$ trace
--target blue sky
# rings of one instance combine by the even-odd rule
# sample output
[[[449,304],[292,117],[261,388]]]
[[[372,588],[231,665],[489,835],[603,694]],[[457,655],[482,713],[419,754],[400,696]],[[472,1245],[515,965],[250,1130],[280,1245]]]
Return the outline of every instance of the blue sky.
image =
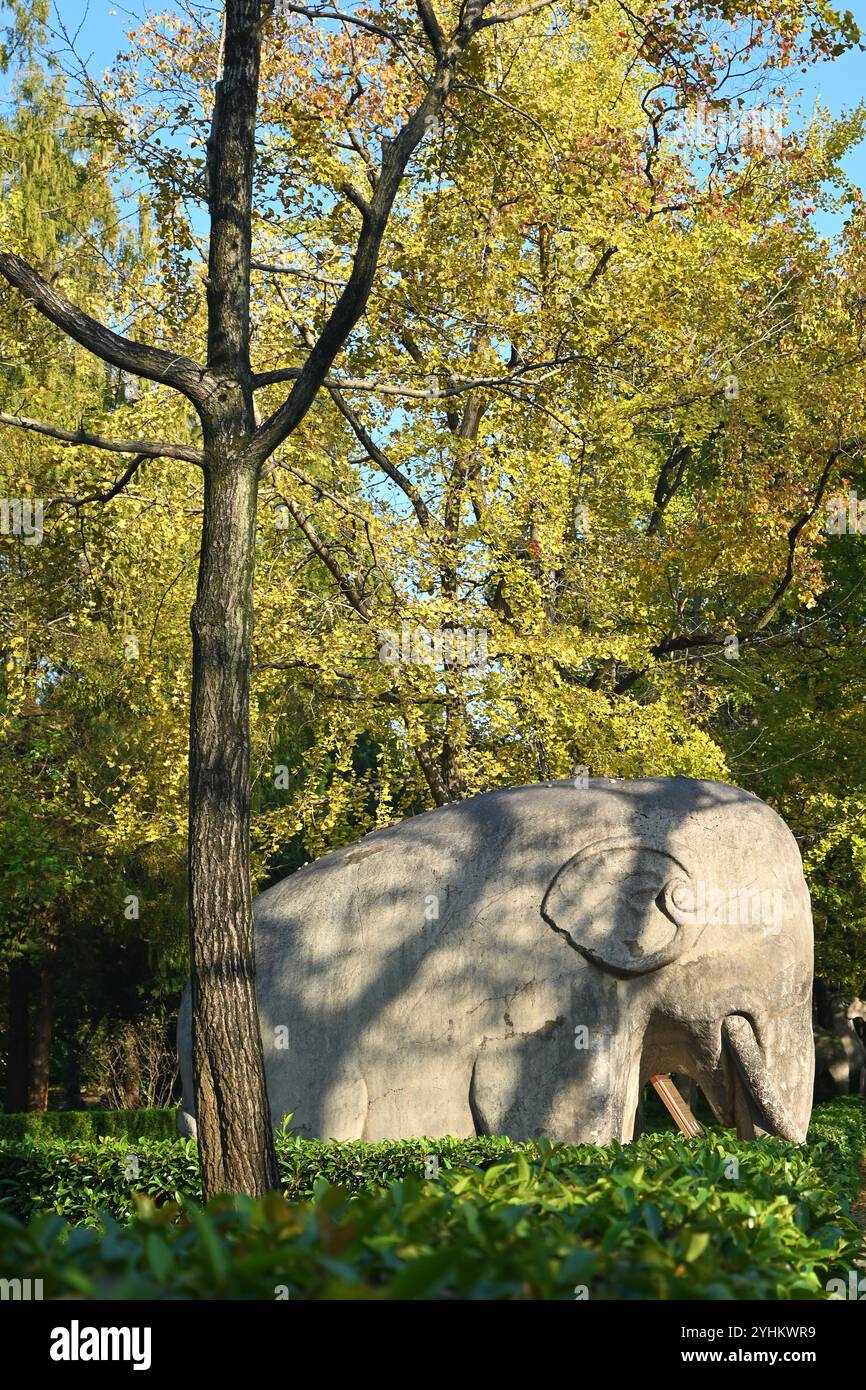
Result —
[[[855,50],[837,60],[819,65],[805,75],[797,75],[795,85],[803,89],[803,110],[808,113],[813,107],[816,97],[834,114],[856,107],[866,96],[866,53]],[[860,188],[866,188],[866,143],[860,143],[843,162],[846,172]],[[840,3],[836,8],[850,11],[863,32],[863,40],[866,44],[866,0],[849,0],[848,4]]]

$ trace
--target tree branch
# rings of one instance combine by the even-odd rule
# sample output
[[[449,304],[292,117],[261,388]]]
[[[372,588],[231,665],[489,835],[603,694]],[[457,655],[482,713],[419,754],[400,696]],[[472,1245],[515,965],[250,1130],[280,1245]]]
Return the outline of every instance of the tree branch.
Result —
[[[374,220],[375,214],[369,201],[351,184],[347,182],[342,184],[340,190],[344,195],[360,212],[365,225]]]
[[[493,15],[481,20],[478,28],[485,28],[493,25],[507,23],[531,15],[556,3],[556,0],[537,0],[537,2],[524,8],[507,12],[501,15]]]
[[[251,263],[251,270],[263,273],[294,276],[309,280],[315,283],[342,290],[345,286],[345,281],[322,275],[306,269],[286,264],[272,263],[255,259]]]
[[[344,692],[328,689],[325,693],[327,699],[337,698],[360,703],[369,703],[373,700],[401,708],[406,705],[445,705],[449,698],[446,694],[430,692],[411,697],[400,695],[393,689],[380,690],[370,693],[358,690],[358,674],[314,665],[308,661],[257,661],[252,668],[254,673],[274,671],[305,672],[296,676],[296,682],[316,693],[322,694],[324,678],[341,681],[352,686],[355,693]],[[309,679],[315,673],[317,680]]]
[[[138,440],[109,438],[83,430],[69,430],[44,421],[0,412],[0,424],[15,427],[49,437],[69,446],[85,446],[116,453],[133,453],[145,458],[172,458],[200,465],[204,465],[204,453],[195,447],[175,444],[165,441]]]
[[[341,11],[335,7],[315,7],[292,3],[292,0],[283,0],[282,7],[285,11],[313,20],[320,19],[337,21],[355,25],[367,31],[396,43],[401,44],[401,36],[369,20]]]
[[[797,544],[800,535],[805,526],[812,520],[821,505],[833,467],[840,456],[846,450],[840,447],[831,454],[820,477],[811,508],[800,517],[789,530],[788,537],[789,548],[785,572],[780,581],[770,601],[753,626],[753,635],[763,630],[774,617],[780,606],[783,598],[793,579]]]
[[[43,316],[98,358],[133,374],[171,386],[186,396],[198,406],[205,402],[213,384],[204,368],[189,358],[131,340],[107,328],[75,305],[49,283],[29,264],[12,252],[0,252],[0,274],[26,297]]]
[[[328,547],[321,539],[312,524],[304,515],[301,510],[291,498],[283,498],[282,502],[305,537],[314,553],[321,560],[332,575],[341,591],[364,622],[370,622],[372,618],[369,608],[351,580],[335,558]]]
[[[469,379],[451,378],[446,386],[430,388],[394,385],[369,378],[337,378],[326,375],[320,384],[330,389],[367,391],[410,399],[436,401],[484,388],[497,389],[515,385],[538,386],[550,379],[561,367],[577,361],[586,360],[580,353],[566,357],[533,363],[526,363],[505,375],[480,377]],[[253,381],[255,390],[279,383],[300,380],[307,368],[281,368],[254,374]],[[528,377],[528,373],[544,370],[547,374],[539,378]]]
[[[355,435],[370,457],[403,492],[411,504],[418,520],[424,530],[429,529],[430,519],[429,509],[414,484],[387,457],[366,429],[360,419],[338,389],[332,386],[328,388],[330,396],[337,408],[349,424]]]
[[[446,44],[443,32],[430,0],[416,0],[416,7],[423,27],[437,61],[441,62],[446,56]]]
[[[788,553],[784,572],[767,604],[760,614],[748,627],[733,634],[691,633],[665,639],[651,648],[651,655],[657,659],[677,653],[685,653],[696,650],[723,647],[728,635],[736,635],[738,641],[744,643],[754,639],[767,627],[777,613],[794,577],[797,543],[804,528],[815,516],[823,500],[833,468],[842,455],[858,451],[862,446],[855,441],[842,444],[831,453],[820,475],[812,504],[788,530]],[[625,693],[646,670],[644,669],[627,671],[614,688],[616,694]]]
[[[691,454],[690,446],[685,446],[680,442],[676,443],[666,458],[660,471],[653,498],[653,509],[647,528],[647,536],[653,536],[658,532],[665,512],[670,502],[681,485]],[[673,478],[671,471],[675,470]]]
[[[130,464],[118,480],[114,483],[110,489],[102,493],[93,493],[80,498],[66,496],[50,499],[46,505],[68,505],[74,508],[78,509],[91,502],[105,503],[111,500],[122,491],[140,467],[147,460],[148,455],[138,455]]]

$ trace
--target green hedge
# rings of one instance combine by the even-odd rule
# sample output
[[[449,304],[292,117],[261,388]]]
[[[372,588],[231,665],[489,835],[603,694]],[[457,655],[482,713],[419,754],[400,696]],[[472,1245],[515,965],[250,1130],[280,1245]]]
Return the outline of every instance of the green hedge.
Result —
[[[43,1211],[55,1212],[74,1222],[96,1224],[102,1211],[123,1222],[135,1215],[135,1194],[142,1194],[158,1205],[184,1197],[201,1199],[196,1143],[190,1140],[126,1140],[108,1137],[101,1141],[71,1142],[30,1137],[20,1142],[0,1142],[0,1207],[26,1220]],[[385,1187],[407,1176],[424,1177],[430,1155],[444,1171],[468,1164],[482,1168],[519,1152],[534,1153],[536,1148],[500,1137],[344,1143],[299,1139],[288,1133],[277,1137],[277,1153],[282,1190],[291,1201],[312,1198],[316,1183],[323,1178],[353,1195]],[[864,1147],[862,1105],[851,1096],[815,1108],[810,1131],[808,1154],[811,1163],[827,1172],[842,1197],[852,1196],[857,1190]],[[586,1146],[560,1149],[577,1164],[608,1164],[612,1151]],[[766,1140],[756,1149],[738,1144],[723,1129],[708,1131],[734,1153],[776,1153],[781,1141]],[[623,1152],[632,1155],[650,1148],[652,1140],[678,1138],[675,1130],[645,1137],[637,1144],[625,1146]],[[175,1112],[119,1112],[115,1115],[171,1115]]]
[[[37,1140],[54,1138],[68,1140],[97,1140],[104,1137],[116,1136],[120,1138],[173,1140],[177,1138],[177,1109],[141,1109],[137,1110],[97,1110],[0,1114],[0,1141],[30,1138]]]
[[[189,1140],[156,1141],[107,1138],[99,1142],[27,1138],[22,1141],[0,1143],[0,1208],[25,1220],[49,1210],[75,1223],[97,1224],[102,1211],[123,1222],[134,1216],[138,1193],[159,1205],[184,1197],[201,1200],[196,1141]],[[311,1199],[316,1183],[323,1178],[353,1194],[374,1191],[407,1176],[424,1176],[427,1157],[434,1154],[442,1170],[463,1164],[484,1165],[529,1147],[501,1138],[418,1140],[370,1144],[311,1141],[283,1135],[276,1140],[282,1190],[291,1200]]]
[[[849,1097],[816,1110],[808,1147],[802,1149],[775,1139],[747,1144],[718,1129],[702,1140],[687,1140],[675,1133],[645,1135],[637,1144],[609,1149],[510,1143],[503,1139],[338,1145],[280,1139],[281,1174],[292,1202],[279,1195],[229,1206],[218,1201],[203,1211],[187,1199],[180,1207],[166,1200],[168,1191],[191,1192],[197,1185],[195,1144],[139,1142],[140,1188],[163,1204],[139,1197],[139,1215],[126,1227],[105,1216],[100,1226],[69,1226],[60,1215],[38,1214],[29,1226],[0,1214],[0,1276],[43,1279],[46,1295],[115,1298],[576,1298],[825,1299],[828,1278],[846,1277],[862,1247],[862,1235],[847,1209],[857,1190],[864,1146],[863,1106]],[[103,1146],[6,1144],[2,1164],[4,1190],[10,1186],[14,1157],[40,1179],[30,1210],[50,1205],[50,1175],[59,1209],[94,1222],[94,1207],[112,1205],[126,1218],[131,1202],[130,1181],[116,1178],[123,1146],[108,1140]],[[439,1176],[426,1180],[417,1175],[430,1152],[439,1156]]]

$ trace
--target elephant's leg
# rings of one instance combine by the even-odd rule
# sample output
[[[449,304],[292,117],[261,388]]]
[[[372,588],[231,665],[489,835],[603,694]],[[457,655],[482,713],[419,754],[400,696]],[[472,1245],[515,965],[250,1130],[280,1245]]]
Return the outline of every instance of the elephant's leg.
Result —
[[[632,1139],[636,1141],[640,1138],[644,1131],[644,1121],[643,1092],[641,1091],[635,1113],[633,1126]]]
[[[177,1026],[177,1044],[182,1090],[182,1095],[177,1121],[179,1134],[185,1138],[197,1138],[197,1123],[195,1113],[195,1098],[192,1059],[192,1019],[191,986],[188,982],[183,993],[179,1010]]]
[[[866,1061],[866,1050],[858,1037],[855,1033],[850,1042],[849,1067],[849,1093],[859,1095],[861,1088],[861,1079]]]
[[[558,1128],[556,1098],[561,1083],[549,1048],[545,1049],[539,1040],[508,1038],[503,1040],[484,1039],[473,1065],[469,1091],[469,1103],[477,1133],[505,1135],[513,1139],[522,1140],[543,1136],[575,1142],[576,1132],[553,1134]],[[578,1125],[577,1116],[572,1116],[573,1124]],[[544,1065],[547,1056],[553,1065]]]
[[[582,1052],[575,1049],[573,1034],[562,1024],[546,1034],[526,1034],[499,1040],[486,1039],[477,1055],[470,1088],[470,1103],[478,1132],[503,1134],[518,1140],[544,1136],[555,1142],[608,1144],[615,1139],[625,1143],[632,1139],[639,1098],[639,1055],[617,1068],[611,1056],[619,1041],[609,1032],[601,1039],[595,1036],[595,1046]]]
[[[735,1088],[734,1099],[734,1115],[736,1135],[739,1139],[751,1140],[755,1139],[758,1132],[764,1133],[757,1124],[757,1111],[751,1098],[744,1086],[737,1084]]]
[[[422,1137],[434,1139],[447,1136],[470,1137],[477,1129],[471,1107],[471,1059],[466,1053],[416,1056],[414,1065],[404,1070],[369,1068],[366,1079],[366,1118],[362,1135],[366,1141],[375,1142],[387,1139]]]
[[[324,1036],[311,1024],[295,1022],[289,1003],[283,1003],[281,1013],[291,1021],[284,1028],[273,1022],[273,1015],[263,1015],[262,1032],[265,1070],[272,1122],[279,1127],[290,1114],[292,1132],[303,1138],[346,1141],[364,1138],[368,1116],[369,1098],[363,1060],[356,1048],[338,1046],[336,1035]]]
[[[561,1050],[550,1046],[550,1040],[525,1037],[500,1040],[485,1040],[476,1058],[470,1086],[470,1104],[477,1131],[481,1133],[498,1134],[521,1140],[544,1136],[558,1142],[580,1142],[587,1137],[584,1131],[587,1117],[579,1096],[568,1094],[571,1089],[564,1081]]]
[[[831,1062],[828,1069],[832,1084],[834,1096],[847,1095],[849,1091],[850,1079],[849,1063],[846,1056],[836,1056]]]

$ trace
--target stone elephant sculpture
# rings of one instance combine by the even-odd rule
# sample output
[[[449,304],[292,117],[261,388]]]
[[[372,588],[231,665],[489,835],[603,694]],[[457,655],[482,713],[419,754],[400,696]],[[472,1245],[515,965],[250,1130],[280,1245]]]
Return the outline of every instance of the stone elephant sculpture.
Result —
[[[816,1062],[814,1096],[816,1101],[850,1093],[863,1094],[866,1077],[866,1049],[858,1027],[866,1018],[866,1005],[858,996],[835,994],[829,1001],[829,1028],[814,1027],[814,1039]]]
[[[803,1142],[811,1111],[813,1076],[811,1005],[813,947],[810,903],[796,842],[774,811],[752,795],[730,785],[679,778],[565,781],[494,791],[428,812],[322,857],[263,893],[255,902],[258,999],[269,1099],[275,1125],[288,1113],[300,1135],[363,1140],[484,1133],[604,1144],[633,1137],[643,1084],[655,1073],[682,1072],[697,1081],[719,1120],[745,1137],[768,1133]],[[193,1133],[189,996],[180,1014],[179,1038],[184,1094],[181,1128]]]

